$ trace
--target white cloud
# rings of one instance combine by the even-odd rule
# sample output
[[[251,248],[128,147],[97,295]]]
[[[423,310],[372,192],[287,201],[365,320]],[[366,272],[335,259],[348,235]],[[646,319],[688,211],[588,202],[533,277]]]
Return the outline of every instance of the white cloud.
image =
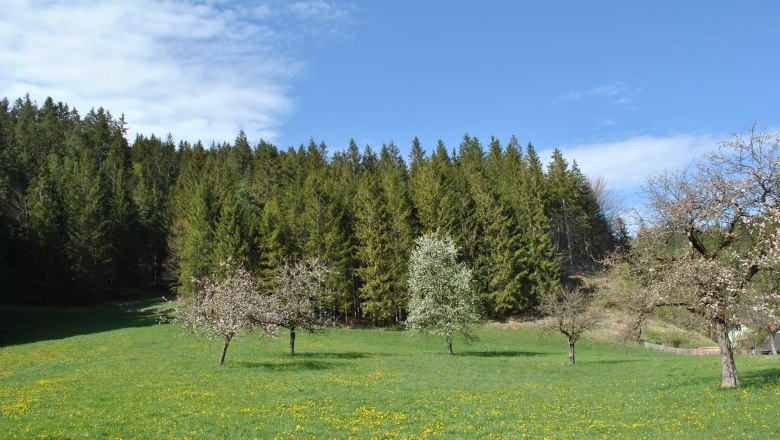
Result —
[[[325,1],[317,0],[310,1],[302,1],[290,3],[287,8],[296,15],[307,18],[322,18],[331,19],[336,18],[338,19],[345,18],[346,12],[345,10],[332,6]]]
[[[165,135],[170,132],[178,139],[212,141],[232,141],[241,128],[252,138],[274,140],[283,118],[295,109],[289,94],[290,82],[303,67],[303,63],[291,55],[302,43],[300,29],[327,28],[330,33],[349,12],[322,1],[299,2],[294,9],[284,2],[233,2],[185,0],[93,1],[33,1],[9,0],[0,11],[0,59],[4,60],[0,74],[0,95],[13,99],[28,94],[40,101],[49,96],[77,107],[82,115],[93,107],[103,106],[117,115],[125,113],[130,133]]]
[[[602,176],[613,189],[623,192],[637,191],[640,185],[645,182],[648,176],[664,170],[672,170],[684,167],[707,152],[717,148],[718,139],[710,135],[682,134],[668,137],[640,136],[618,141],[606,143],[583,144],[560,147],[567,160],[575,160],[583,173],[591,177]],[[549,157],[551,151],[545,151],[543,157]]]
[[[641,193],[641,187],[649,176],[665,170],[674,170],[686,167],[706,153],[717,148],[718,141],[722,139],[706,134],[682,134],[673,136],[661,137],[644,135],[613,142],[571,145],[559,147],[568,161],[575,161],[582,172],[592,178],[603,177],[609,189],[621,200],[623,209],[636,209],[643,213],[645,201]],[[540,153],[542,158],[549,158],[553,151],[547,150]],[[628,228],[633,230],[637,225],[630,224]]]

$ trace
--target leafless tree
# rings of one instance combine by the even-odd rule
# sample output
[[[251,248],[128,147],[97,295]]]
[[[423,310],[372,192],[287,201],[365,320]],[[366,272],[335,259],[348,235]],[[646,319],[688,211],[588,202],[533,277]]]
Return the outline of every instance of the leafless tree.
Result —
[[[652,307],[680,307],[705,319],[714,327],[722,358],[722,387],[733,387],[740,383],[728,334],[728,327],[733,324],[736,311],[756,277],[761,271],[775,271],[780,259],[780,208],[777,203],[780,192],[780,136],[776,133],[760,132],[754,126],[744,135],[735,135],[733,139],[720,144],[719,148],[685,170],[661,173],[648,179],[645,190],[649,200],[646,224],[640,230],[630,253],[623,261],[628,263],[632,276],[640,288],[653,298]]]
[[[599,176],[589,179],[589,183],[598,204],[605,217],[614,225],[618,220],[623,209],[623,198],[613,190],[602,176]]]
[[[575,345],[584,332],[593,329],[598,323],[600,319],[600,314],[596,308],[591,306],[591,297],[586,290],[577,287],[573,288],[564,287],[555,292],[549,292],[543,298],[539,310],[549,318],[543,324],[544,330],[549,333],[560,332],[567,338],[569,349],[569,364],[575,364]]]
[[[625,326],[619,331],[617,343],[623,344],[628,341],[640,342],[644,339],[648,321],[655,316],[657,299],[654,294],[646,289],[641,288],[630,276],[630,268],[622,261],[615,260],[615,253],[603,261],[612,268],[609,279],[609,299],[612,304],[616,305],[619,310],[623,312],[627,319]]]

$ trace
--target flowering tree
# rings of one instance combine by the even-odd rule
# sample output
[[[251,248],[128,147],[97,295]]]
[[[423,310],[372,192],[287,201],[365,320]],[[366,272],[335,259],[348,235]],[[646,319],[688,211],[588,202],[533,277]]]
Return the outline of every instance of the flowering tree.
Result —
[[[469,341],[476,339],[475,328],[482,320],[479,298],[473,288],[471,272],[464,264],[457,261],[457,251],[452,239],[446,236],[442,237],[435,233],[429,233],[418,238],[409,263],[409,301],[408,306],[409,314],[406,321],[407,328],[412,331],[441,335],[446,338],[448,354],[453,356],[452,339],[454,334],[459,333]]]
[[[328,269],[321,260],[316,258],[305,261],[297,260],[285,260],[271,279],[272,290],[271,295],[267,298],[268,307],[256,309],[255,322],[287,328],[289,330],[290,342],[289,350],[291,355],[295,355],[295,344],[296,330],[301,329],[311,333],[318,333],[331,323],[328,313],[329,305],[325,302],[326,297],[323,293],[324,280],[328,273]]]
[[[778,348],[775,342],[775,335],[780,329],[780,293],[770,291],[768,286],[761,286],[748,297],[740,311],[738,316],[740,324],[748,326],[756,349],[768,337],[772,354],[777,356],[778,352]]]
[[[650,214],[637,236],[631,251],[623,261],[627,262],[631,275],[639,287],[651,295],[653,307],[681,307],[707,320],[715,329],[722,359],[722,387],[735,387],[739,382],[732,348],[728,338],[728,326],[734,323],[739,306],[750,294],[750,290],[763,274],[776,271],[780,257],[780,207],[777,202],[780,195],[780,135],[756,131],[754,126],[746,135],[738,135],[686,170],[659,174],[649,179],[645,189],[649,199],[648,209]]]
[[[544,329],[548,332],[559,332],[566,336],[569,347],[569,364],[575,364],[575,344],[585,331],[592,329],[599,321],[600,317],[596,309],[590,307],[591,299],[587,291],[579,288],[562,288],[557,292],[549,292],[542,299],[542,303],[538,309],[550,318],[544,322]]]
[[[256,322],[251,318],[267,307],[263,298],[258,295],[258,285],[250,273],[242,268],[229,270],[223,278],[217,278],[209,277],[195,281],[196,291],[190,299],[180,299],[179,315],[178,320],[184,327],[196,333],[204,334],[212,338],[223,338],[223,345],[218,365],[223,366],[228,347],[231,341],[241,329],[253,330],[256,326]]]

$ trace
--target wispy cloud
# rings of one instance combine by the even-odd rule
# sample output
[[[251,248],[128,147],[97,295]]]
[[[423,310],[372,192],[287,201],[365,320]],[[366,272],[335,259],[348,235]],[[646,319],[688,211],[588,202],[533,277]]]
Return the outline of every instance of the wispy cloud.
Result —
[[[567,103],[579,101],[594,98],[610,100],[612,103],[622,107],[633,107],[633,101],[632,96],[636,89],[625,83],[619,82],[615,82],[594,87],[589,89],[581,90],[573,90],[562,94],[553,99],[551,105],[555,106]]]
[[[350,15],[350,10],[319,0],[295,2],[226,2],[215,0],[144,0],[129,2],[120,0],[88,1],[37,1],[7,0],[0,11],[0,59],[4,60],[0,74],[0,96],[14,98],[29,93],[35,100],[50,96],[79,108],[82,114],[93,107],[101,106],[126,115],[130,133],[165,135],[170,132],[177,138],[210,142],[231,141],[242,128],[252,138],[274,140],[284,119],[295,108],[289,92],[292,80],[306,65],[294,55],[320,30],[333,37]]]

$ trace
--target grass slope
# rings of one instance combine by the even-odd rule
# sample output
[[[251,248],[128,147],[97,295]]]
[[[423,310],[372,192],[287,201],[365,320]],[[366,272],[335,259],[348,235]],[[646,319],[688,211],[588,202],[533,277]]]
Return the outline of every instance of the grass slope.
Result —
[[[769,357],[739,357],[737,361],[744,385],[738,389],[720,390],[720,362],[718,357],[687,357],[635,348],[621,349],[599,342],[578,342],[578,364],[567,366],[564,339],[539,337],[532,328],[484,328],[479,344],[467,347],[455,341],[456,357],[447,357],[444,341],[437,338],[411,338],[398,331],[337,329],[318,337],[302,334],[298,339],[299,354],[292,358],[285,352],[287,340],[263,341],[251,335],[232,342],[224,368],[216,367],[221,342],[183,336],[177,326],[154,324],[155,308],[140,310],[126,307],[70,310],[66,320],[55,310],[30,311],[12,310],[3,317],[6,335],[22,321],[53,319],[53,329],[29,327],[26,336],[6,337],[0,351],[0,436],[7,438],[54,438],[97,437],[120,438],[548,438],[678,438],[779,437],[780,359]],[[105,325],[108,320],[122,325]]]

